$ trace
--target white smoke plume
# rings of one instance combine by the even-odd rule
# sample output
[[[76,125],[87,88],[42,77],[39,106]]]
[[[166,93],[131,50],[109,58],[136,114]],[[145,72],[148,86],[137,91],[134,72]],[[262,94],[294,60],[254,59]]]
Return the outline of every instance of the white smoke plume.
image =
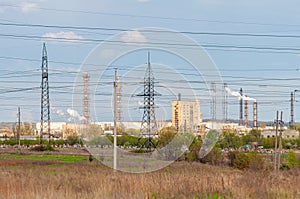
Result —
[[[63,111],[59,110],[56,110],[56,114],[60,116],[64,116],[65,115]]]
[[[51,110],[55,112],[58,116],[63,117],[65,115],[64,111],[63,111],[59,109],[58,109],[51,104]]]
[[[87,119],[83,116],[82,116],[75,110],[68,108],[67,111],[70,116],[71,116],[70,120],[71,118],[78,119],[80,121],[85,120]]]
[[[227,87],[225,87],[225,90],[230,94],[233,96],[235,96],[239,98],[240,99],[251,101],[257,102],[256,101],[256,99],[255,98],[251,98],[244,95],[241,95],[239,92],[233,91],[229,88]]]

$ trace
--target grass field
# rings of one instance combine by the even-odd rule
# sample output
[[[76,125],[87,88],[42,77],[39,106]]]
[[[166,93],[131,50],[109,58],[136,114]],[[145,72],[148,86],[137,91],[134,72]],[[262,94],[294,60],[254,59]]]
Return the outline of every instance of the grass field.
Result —
[[[300,198],[300,170],[295,170],[283,171],[276,175],[269,171],[242,171],[225,167],[215,167],[199,163],[177,162],[161,170],[155,172],[144,174],[134,174],[118,172],[114,173],[111,169],[101,165],[98,161],[88,162],[88,156],[36,154],[29,155],[7,154],[0,154],[0,198],[56,198],[139,198],[212,198],[210,199],[224,198]]]
[[[9,161],[20,160],[43,161],[53,161],[69,163],[80,162],[89,160],[87,156],[79,155],[68,155],[50,154],[25,154],[27,155],[21,154],[0,154],[0,161],[3,161],[7,160]]]

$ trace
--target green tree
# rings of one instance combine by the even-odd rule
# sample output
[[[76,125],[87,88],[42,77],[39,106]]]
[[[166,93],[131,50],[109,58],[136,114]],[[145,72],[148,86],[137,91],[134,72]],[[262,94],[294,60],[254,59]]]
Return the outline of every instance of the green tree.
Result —
[[[254,143],[256,143],[261,144],[262,140],[261,131],[256,129],[252,129],[248,134],[242,137],[243,146],[244,145]]]
[[[68,136],[66,142],[66,143],[71,145],[78,144],[82,144],[79,136],[72,135],[74,136]]]
[[[189,147],[189,151],[185,154],[185,158],[189,161],[194,161],[198,159],[198,155],[202,145],[202,140],[200,136],[199,136],[195,138],[192,143]]]
[[[234,133],[229,133],[227,134],[226,134],[221,138],[220,143],[220,147],[223,148],[232,148],[236,150],[243,145],[243,143],[239,136],[238,136]]]
[[[261,145],[266,149],[274,148],[275,146],[275,137],[272,137],[268,138],[262,138],[260,145]]]
[[[219,165],[224,161],[224,157],[222,152],[221,149],[215,146],[204,158],[203,158],[199,160],[203,163],[209,163],[213,165]]]
[[[139,135],[140,131],[139,129],[130,128],[126,130],[125,133],[125,134],[130,135]]]
[[[161,147],[165,146],[170,142],[171,142],[174,137],[176,134],[176,128],[174,127],[166,127],[162,129],[158,132],[158,139],[159,147]]]

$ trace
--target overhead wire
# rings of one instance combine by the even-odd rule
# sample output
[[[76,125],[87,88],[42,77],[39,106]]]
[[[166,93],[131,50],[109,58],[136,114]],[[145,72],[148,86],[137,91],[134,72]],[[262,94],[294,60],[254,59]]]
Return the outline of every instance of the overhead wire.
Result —
[[[245,49],[252,50],[257,50],[261,51],[262,50],[275,52],[279,51],[279,53],[297,53],[300,49],[293,47],[294,48],[286,47],[268,47],[246,46],[224,45],[219,45],[209,44],[203,47],[212,48],[220,48],[216,50],[225,50],[223,48],[230,50],[234,49],[245,50]],[[228,33],[210,33],[208,35],[219,36],[227,36],[258,37],[282,38],[300,38],[300,36],[296,35],[284,35],[262,34],[235,33],[226,34]],[[229,76],[225,78],[241,78],[237,80],[233,80],[229,83],[232,85],[242,85],[249,86],[249,84],[244,82],[253,82],[255,83],[259,81],[296,81],[300,79],[296,78],[291,79],[285,78],[273,78],[257,79],[246,77],[248,78],[236,77],[231,77]],[[25,35],[3,34],[2,37],[9,37],[27,39],[54,39],[52,38],[47,38],[33,35]],[[207,34],[207,32],[181,32],[187,34],[207,35]],[[81,42],[100,42],[105,40],[93,39],[85,39]],[[250,84],[250,86],[274,86],[275,84],[272,85],[268,84]],[[68,85],[59,87],[52,89],[58,89],[71,88],[71,85],[67,86]],[[291,87],[296,86],[291,84],[283,85],[281,84],[277,86],[287,87]],[[12,92],[22,92],[27,90],[25,89],[18,90],[12,90]],[[164,43],[154,43],[152,44],[165,45],[170,45],[166,42]],[[204,82],[202,81],[195,81],[189,83],[195,83],[199,84]],[[278,96],[274,95],[273,96],[269,95],[267,96],[272,97],[280,97],[280,92]],[[101,96],[111,96],[108,94],[102,93]],[[17,76],[11,76],[10,77],[8,73],[8,78],[19,77]],[[63,72],[59,73],[56,73],[57,75],[64,74]],[[68,40],[63,38],[55,40]],[[69,62],[64,62],[58,64],[66,64]],[[108,86],[112,82],[107,82],[106,82]],[[266,102],[266,106],[270,104],[270,102]],[[29,61],[40,61],[38,60],[26,60]],[[73,40],[72,38],[71,42],[78,42]],[[299,69],[292,69],[292,71],[297,70]],[[272,98],[273,102],[276,101]],[[65,93],[69,93],[66,90]],[[280,101],[284,103],[288,102]],[[73,28],[71,27],[65,27],[68,28]],[[50,28],[55,28],[54,26]],[[184,89],[189,89],[188,87]],[[245,83],[241,83],[241,81]],[[289,52],[294,51],[296,52]],[[76,74],[76,72],[73,73]],[[75,28],[77,27],[72,27]],[[117,30],[120,31],[122,30]],[[191,46],[186,46],[189,47]],[[133,82],[136,83],[138,82]],[[176,87],[179,88],[181,87]]]
[[[218,20],[213,20],[194,18],[171,17],[156,16],[146,15],[142,15],[126,14],[122,13],[106,12],[93,11],[89,10],[90,11],[84,10],[74,10],[68,9],[48,8],[38,6],[35,9],[39,10],[56,12],[69,13],[74,13],[87,14],[98,15],[115,16],[120,17],[141,18],[151,19],[166,20],[180,21],[199,22],[217,23],[226,24],[233,24],[248,25],[269,26],[282,26],[299,27],[300,25],[298,24],[269,23],[255,22],[238,21]],[[4,4],[0,4],[0,6],[7,7],[17,8],[21,8],[21,5],[2,3]],[[0,20],[5,21],[12,22],[11,20],[3,19]]]

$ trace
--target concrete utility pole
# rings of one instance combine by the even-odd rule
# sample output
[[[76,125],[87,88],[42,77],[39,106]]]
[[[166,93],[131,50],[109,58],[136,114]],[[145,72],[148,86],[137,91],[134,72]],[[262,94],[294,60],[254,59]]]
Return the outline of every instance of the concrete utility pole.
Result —
[[[84,79],[83,86],[84,84],[84,89],[83,94],[84,92],[83,105],[83,116],[85,117],[85,121],[84,122],[86,126],[87,129],[85,130],[88,130],[89,122],[90,121],[89,114],[89,76],[87,73],[83,75],[83,81]]]
[[[295,117],[295,114],[294,105],[297,101],[296,100],[296,92],[299,92],[300,90],[294,90],[293,95],[293,122],[296,123],[295,119],[296,121]]]
[[[295,93],[291,92],[291,97],[290,101],[291,103],[290,118],[290,127],[294,125],[294,94]]]
[[[283,112],[281,111],[280,119],[279,123],[280,121],[280,125],[279,138],[279,147],[278,162],[278,170],[280,169],[281,159],[282,143],[282,134],[283,128],[282,130],[283,124],[282,118]]]
[[[17,138],[18,144],[18,148],[20,148],[20,143],[21,129],[21,120],[20,119],[21,115],[20,111],[20,107],[18,107],[18,133]]]
[[[223,115],[225,122],[227,122],[228,110],[228,102],[227,104],[228,95],[226,91],[227,84],[225,82],[223,86],[224,87],[223,90],[224,94],[223,92],[223,99],[224,97],[223,102],[224,103],[223,106],[224,106],[223,109],[224,109],[223,111]]]
[[[274,170],[276,173],[277,167],[277,143],[278,129],[278,110],[276,113],[276,119],[275,123],[276,127],[275,142],[274,157]]]
[[[117,70],[115,67],[114,82],[114,97],[113,95],[114,101],[114,111],[113,109],[114,115],[114,137],[113,142],[114,146],[114,150],[113,153],[114,151],[113,164],[113,168],[116,173],[117,165],[117,86],[118,88],[117,81]]]

